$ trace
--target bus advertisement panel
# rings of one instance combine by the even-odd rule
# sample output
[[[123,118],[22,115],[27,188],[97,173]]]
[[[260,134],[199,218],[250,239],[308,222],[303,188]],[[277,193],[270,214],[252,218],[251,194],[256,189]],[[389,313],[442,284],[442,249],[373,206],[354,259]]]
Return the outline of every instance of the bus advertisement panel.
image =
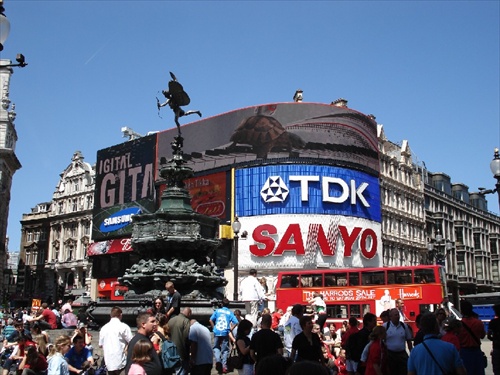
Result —
[[[405,321],[415,328],[414,322],[417,315],[427,311],[434,311],[442,302],[446,294],[446,281],[443,267],[430,265],[408,267],[360,268],[325,270],[308,270],[286,271],[278,273],[278,277],[276,289],[276,307],[285,311],[287,307],[298,303],[307,306],[313,298],[314,293],[320,293],[327,306],[328,320],[340,323],[352,317],[362,320],[363,314],[370,312],[379,316],[383,311],[396,307],[396,300],[401,299],[404,303],[404,311]]]

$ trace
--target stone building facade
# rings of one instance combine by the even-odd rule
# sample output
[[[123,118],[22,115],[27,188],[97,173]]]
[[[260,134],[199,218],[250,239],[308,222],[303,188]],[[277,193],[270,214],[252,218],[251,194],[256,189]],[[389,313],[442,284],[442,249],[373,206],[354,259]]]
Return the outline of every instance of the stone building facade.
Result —
[[[91,275],[90,265],[86,256],[86,250],[91,240],[92,213],[95,183],[94,179],[95,173],[94,167],[85,161],[82,153],[76,150],[69,165],[62,172],[51,202],[44,204],[40,204],[28,214],[23,215],[22,226],[22,244],[21,261],[25,263],[27,272],[25,276],[24,291],[25,296],[32,295],[47,299],[57,300],[69,295],[77,296],[89,291]],[[32,274],[33,269],[37,270],[36,275]]]

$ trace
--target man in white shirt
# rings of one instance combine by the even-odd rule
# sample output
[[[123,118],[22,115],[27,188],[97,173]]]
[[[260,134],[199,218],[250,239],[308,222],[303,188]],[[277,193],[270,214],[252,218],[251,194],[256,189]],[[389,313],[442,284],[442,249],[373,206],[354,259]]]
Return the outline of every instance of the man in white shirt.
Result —
[[[303,306],[300,304],[296,304],[292,306],[291,314],[292,314],[284,326],[284,341],[285,353],[288,358],[291,355],[292,345],[294,339],[298,334],[302,332],[302,328],[300,325],[300,319],[303,315]]]
[[[110,314],[111,318],[109,322],[102,327],[99,336],[99,346],[103,349],[104,359],[109,375],[119,375],[125,367],[127,358],[125,348],[132,338],[131,330],[129,326],[121,321],[122,317],[122,310],[118,307],[113,307]]]
[[[260,301],[265,299],[265,293],[264,289],[257,278],[257,272],[254,268],[249,271],[249,276],[244,279],[241,283],[240,288],[241,296],[241,300],[245,303],[245,307],[247,314],[245,317],[246,319],[251,321],[254,327],[256,327],[258,315],[258,305]]]
[[[392,374],[405,375],[407,372],[407,364],[408,358],[407,345],[410,352],[413,348],[412,341],[412,333],[407,324],[400,321],[400,312],[397,308],[393,308],[389,312],[390,321],[384,324],[387,332],[386,334],[387,362],[389,369]]]

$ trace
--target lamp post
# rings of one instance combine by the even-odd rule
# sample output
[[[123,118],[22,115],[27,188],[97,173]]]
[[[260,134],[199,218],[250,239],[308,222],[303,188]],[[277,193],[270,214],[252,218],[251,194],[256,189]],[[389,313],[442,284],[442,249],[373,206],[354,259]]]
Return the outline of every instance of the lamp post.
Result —
[[[233,274],[234,280],[234,286],[233,301],[238,301],[238,279],[239,275],[238,268],[238,256],[239,258],[238,249],[238,242],[239,238],[238,234],[239,234],[241,228],[241,224],[238,219],[236,216],[232,224],[232,228],[234,233],[233,242],[233,258],[234,276]]]
[[[453,245],[450,241],[444,240],[442,235],[439,229],[437,229],[436,236],[427,246],[428,250],[429,259],[434,263],[434,259],[436,264],[440,265],[445,266],[446,254],[452,249]]]

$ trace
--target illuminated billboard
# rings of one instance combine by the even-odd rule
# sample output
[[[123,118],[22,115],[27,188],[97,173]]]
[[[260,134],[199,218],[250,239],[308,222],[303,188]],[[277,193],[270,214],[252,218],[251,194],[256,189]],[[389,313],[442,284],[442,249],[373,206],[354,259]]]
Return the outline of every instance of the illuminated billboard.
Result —
[[[245,217],[240,217],[241,229],[248,232],[247,237],[239,240],[239,268],[244,269],[289,269],[310,268],[379,267],[383,266],[381,227],[380,223],[362,218],[333,215],[324,215],[279,214],[272,215]]]
[[[279,163],[288,160],[312,164],[329,164],[362,171],[377,176],[379,171],[377,128],[376,122],[370,117],[349,108],[315,103],[277,103],[244,108],[181,126],[184,143],[183,152],[188,164],[195,172],[265,161]],[[178,130],[174,128],[158,133],[158,157],[170,158],[172,154],[171,143]]]
[[[381,222],[380,191],[378,178],[363,172],[339,167],[319,165],[287,164],[272,165],[235,170],[236,215],[241,216],[248,216],[278,214],[322,214],[352,216],[359,217],[378,222]]]
[[[95,242],[113,238],[130,237],[132,230],[132,215],[155,212],[156,134],[127,142],[98,151],[96,166],[96,186],[94,200],[92,238]]]

